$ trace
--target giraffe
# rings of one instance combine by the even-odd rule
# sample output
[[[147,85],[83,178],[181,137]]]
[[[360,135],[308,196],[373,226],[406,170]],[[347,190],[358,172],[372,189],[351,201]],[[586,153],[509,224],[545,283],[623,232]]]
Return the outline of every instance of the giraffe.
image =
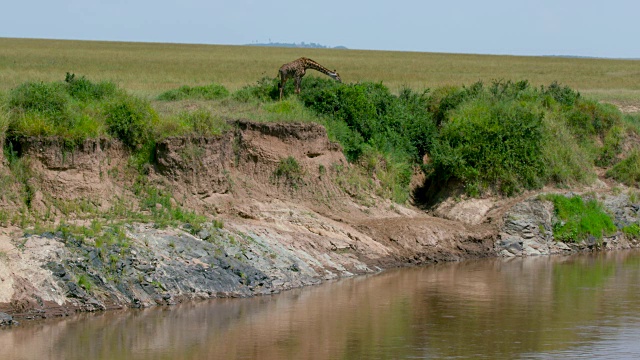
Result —
[[[295,84],[295,90],[296,94],[300,94],[300,85],[302,77],[305,75],[307,69],[312,69],[320,72],[341,83],[341,79],[339,75],[335,70],[331,71],[321,65],[313,60],[302,56],[301,58],[285,64],[281,66],[279,70],[280,80],[279,86],[280,100],[282,100],[284,86],[289,78],[294,78]]]

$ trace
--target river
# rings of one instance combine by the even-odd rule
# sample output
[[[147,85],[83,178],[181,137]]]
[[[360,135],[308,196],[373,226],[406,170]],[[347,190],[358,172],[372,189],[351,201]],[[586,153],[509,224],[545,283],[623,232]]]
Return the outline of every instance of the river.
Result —
[[[346,279],[275,295],[244,299],[221,299],[139,310],[110,311],[42,321],[24,321],[18,326],[0,329],[0,359],[373,359],[488,358],[554,359],[599,358],[622,359],[640,357],[640,251],[621,251],[565,257],[543,257],[508,259],[486,259],[391,270],[374,275]]]

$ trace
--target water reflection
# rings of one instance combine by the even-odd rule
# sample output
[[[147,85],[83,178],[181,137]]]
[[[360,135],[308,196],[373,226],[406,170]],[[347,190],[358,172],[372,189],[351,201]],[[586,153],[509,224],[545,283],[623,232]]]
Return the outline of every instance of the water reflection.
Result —
[[[484,260],[389,271],[373,276],[345,280],[277,295],[250,299],[230,299],[135,311],[118,311],[28,324],[0,331],[0,346],[3,358],[16,359],[346,359],[429,358],[449,357],[472,358],[536,358],[612,356],[618,358],[640,351],[637,339],[640,332],[640,317],[636,312],[640,303],[640,257],[637,251],[558,258],[547,257],[506,260]]]

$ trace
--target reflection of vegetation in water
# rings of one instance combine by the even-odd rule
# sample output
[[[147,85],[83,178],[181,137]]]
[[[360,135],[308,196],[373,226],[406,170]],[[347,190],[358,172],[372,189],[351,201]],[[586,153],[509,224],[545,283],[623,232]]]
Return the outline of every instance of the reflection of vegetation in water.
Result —
[[[557,308],[553,311],[567,320],[573,317],[587,321],[592,318],[595,318],[598,310],[603,305],[603,301],[598,301],[604,297],[603,287],[610,278],[616,274],[616,263],[607,260],[602,256],[581,258],[575,260],[556,264],[553,269],[553,298]]]
[[[412,310],[416,303],[408,296],[397,296],[385,308],[379,308],[380,312],[372,317],[370,306],[357,311],[354,321],[350,321],[350,328],[346,332],[345,346],[341,358],[348,359],[399,358],[408,357],[416,354],[416,346],[406,346],[406,344],[416,344],[420,342],[419,335],[412,327]]]
[[[463,357],[481,354],[489,358],[509,357],[520,354],[562,350],[568,345],[583,341],[591,335],[566,330],[582,324],[596,323],[604,302],[599,300],[604,294],[603,287],[615,273],[616,262],[603,258],[581,258],[574,261],[555,264],[547,270],[545,261],[536,262],[536,266],[529,267],[521,264],[518,270],[512,266],[500,266],[497,274],[490,265],[470,268],[463,264],[439,269],[445,274],[431,278],[417,277],[419,283],[426,284],[409,291],[399,286],[386,286],[387,290],[398,295],[385,297],[384,306],[375,301],[349,315],[351,327],[346,336],[343,358],[398,357],[406,356]],[[482,273],[478,278],[462,280],[475,272]]]

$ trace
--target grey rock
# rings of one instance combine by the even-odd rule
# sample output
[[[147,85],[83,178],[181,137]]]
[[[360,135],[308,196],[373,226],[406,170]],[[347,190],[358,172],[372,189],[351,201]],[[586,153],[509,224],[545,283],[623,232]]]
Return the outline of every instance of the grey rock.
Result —
[[[17,321],[16,323],[11,316],[5,313],[1,312],[0,313],[0,326],[13,325],[17,325]]]

